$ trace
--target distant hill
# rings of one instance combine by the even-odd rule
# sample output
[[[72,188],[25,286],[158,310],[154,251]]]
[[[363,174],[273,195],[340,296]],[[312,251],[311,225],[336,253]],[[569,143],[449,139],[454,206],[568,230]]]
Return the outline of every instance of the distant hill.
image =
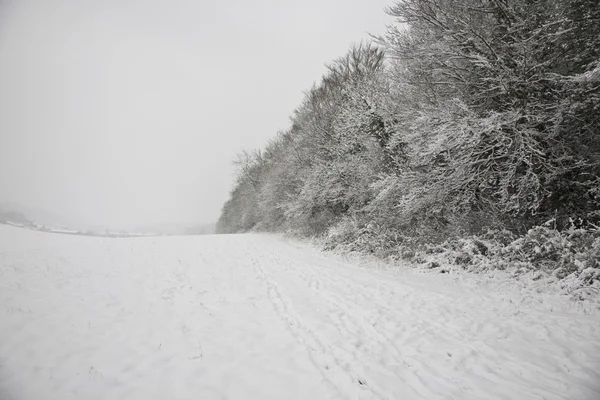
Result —
[[[34,225],[24,214],[19,212],[13,211],[8,211],[0,208],[0,223],[4,223],[20,225],[24,226],[33,227]]]
[[[18,204],[8,203],[0,204],[0,223],[16,225],[33,229],[59,233],[80,234],[92,236],[106,236],[111,237],[134,236],[157,235],[197,235],[214,234],[216,231],[216,223],[205,224],[169,223],[160,223],[150,224],[131,229],[120,229],[116,230],[101,226],[92,226],[75,222],[58,214],[39,209]]]
[[[210,224],[206,224],[189,227],[186,229],[186,233],[189,234],[198,234],[202,235],[211,234],[215,234],[216,232],[216,223],[212,223]]]
[[[204,224],[195,224],[173,223],[157,223],[138,227],[132,230],[132,232],[147,234],[181,235],[195,235],[214,234],[216,231],[216,223]]]
[[[27,206],[20,203],[8,202],[0,203],[0,210],[5,212],[22,214],[26,219],[38,225],[49,227],[71,230],[103,231],[108,227],[87,224],[83,224],[68,217],[55,212],[53,212],[36,207]]]

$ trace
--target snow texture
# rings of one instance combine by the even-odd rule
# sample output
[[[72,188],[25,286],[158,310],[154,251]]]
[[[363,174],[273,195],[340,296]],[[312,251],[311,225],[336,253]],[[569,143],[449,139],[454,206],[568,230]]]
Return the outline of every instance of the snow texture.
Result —
[[[75,399],[435,399],[553,399],[586,400],[600,399],[600,320],[597,308],[586,308],[563,297],[529,292],[506,282],[428,273],[408,268],[372,268],[324,254],[311,247],[266,234],[109,239],[45,233],[0,225],[0,400]]]

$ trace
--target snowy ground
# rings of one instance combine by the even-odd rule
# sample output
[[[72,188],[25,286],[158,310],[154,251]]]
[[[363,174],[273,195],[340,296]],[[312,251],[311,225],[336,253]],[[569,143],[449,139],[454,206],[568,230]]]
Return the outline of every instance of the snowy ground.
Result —
[[[470,281],[440,274],[421,274],[411,269],[372,269],[344,263],[341,259],[273,236],[250,235],[108,239],[44,233],[0,225],[0,400],[103,399],[478,399],[539,399],[600,400],[600,313],[554,295],[534,295],[502,283]]]

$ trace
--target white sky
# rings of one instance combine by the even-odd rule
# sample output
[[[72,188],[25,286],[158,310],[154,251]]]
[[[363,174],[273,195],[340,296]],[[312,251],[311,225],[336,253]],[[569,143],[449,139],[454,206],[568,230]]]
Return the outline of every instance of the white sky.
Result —
[[[366,39],[368,33],[382,33],[391,21],[382,10],[393,0],[92,0],[0,0],[0,202],[14,202],[59,214],[80,223],[120,228],[163,222],[195,223],[216,221],[231,188],[233,177],[231,159],[242,149],[261,147],[280,130],[287,128],[289,116],[302,99],[302,95],[325,71],[324,64],[345,53],[351,44]]]

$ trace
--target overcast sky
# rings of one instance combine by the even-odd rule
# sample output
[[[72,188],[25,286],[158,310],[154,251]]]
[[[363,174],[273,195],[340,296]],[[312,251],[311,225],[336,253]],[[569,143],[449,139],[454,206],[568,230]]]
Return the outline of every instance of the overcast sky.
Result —
[[[383,10],[391,0],[79,0],[0,0],[0,203],[17,203],[56,213],[81,224],[123,228],[163,222],[195,223],[216,221],[233,182],[232,159],[239,150],[260,147],[289,124],[289,116],[302,99],[302,95],[325,71],[324,64],[345,53],[351,44],[368,38],[367,33],[382,33],[391,21]]]

